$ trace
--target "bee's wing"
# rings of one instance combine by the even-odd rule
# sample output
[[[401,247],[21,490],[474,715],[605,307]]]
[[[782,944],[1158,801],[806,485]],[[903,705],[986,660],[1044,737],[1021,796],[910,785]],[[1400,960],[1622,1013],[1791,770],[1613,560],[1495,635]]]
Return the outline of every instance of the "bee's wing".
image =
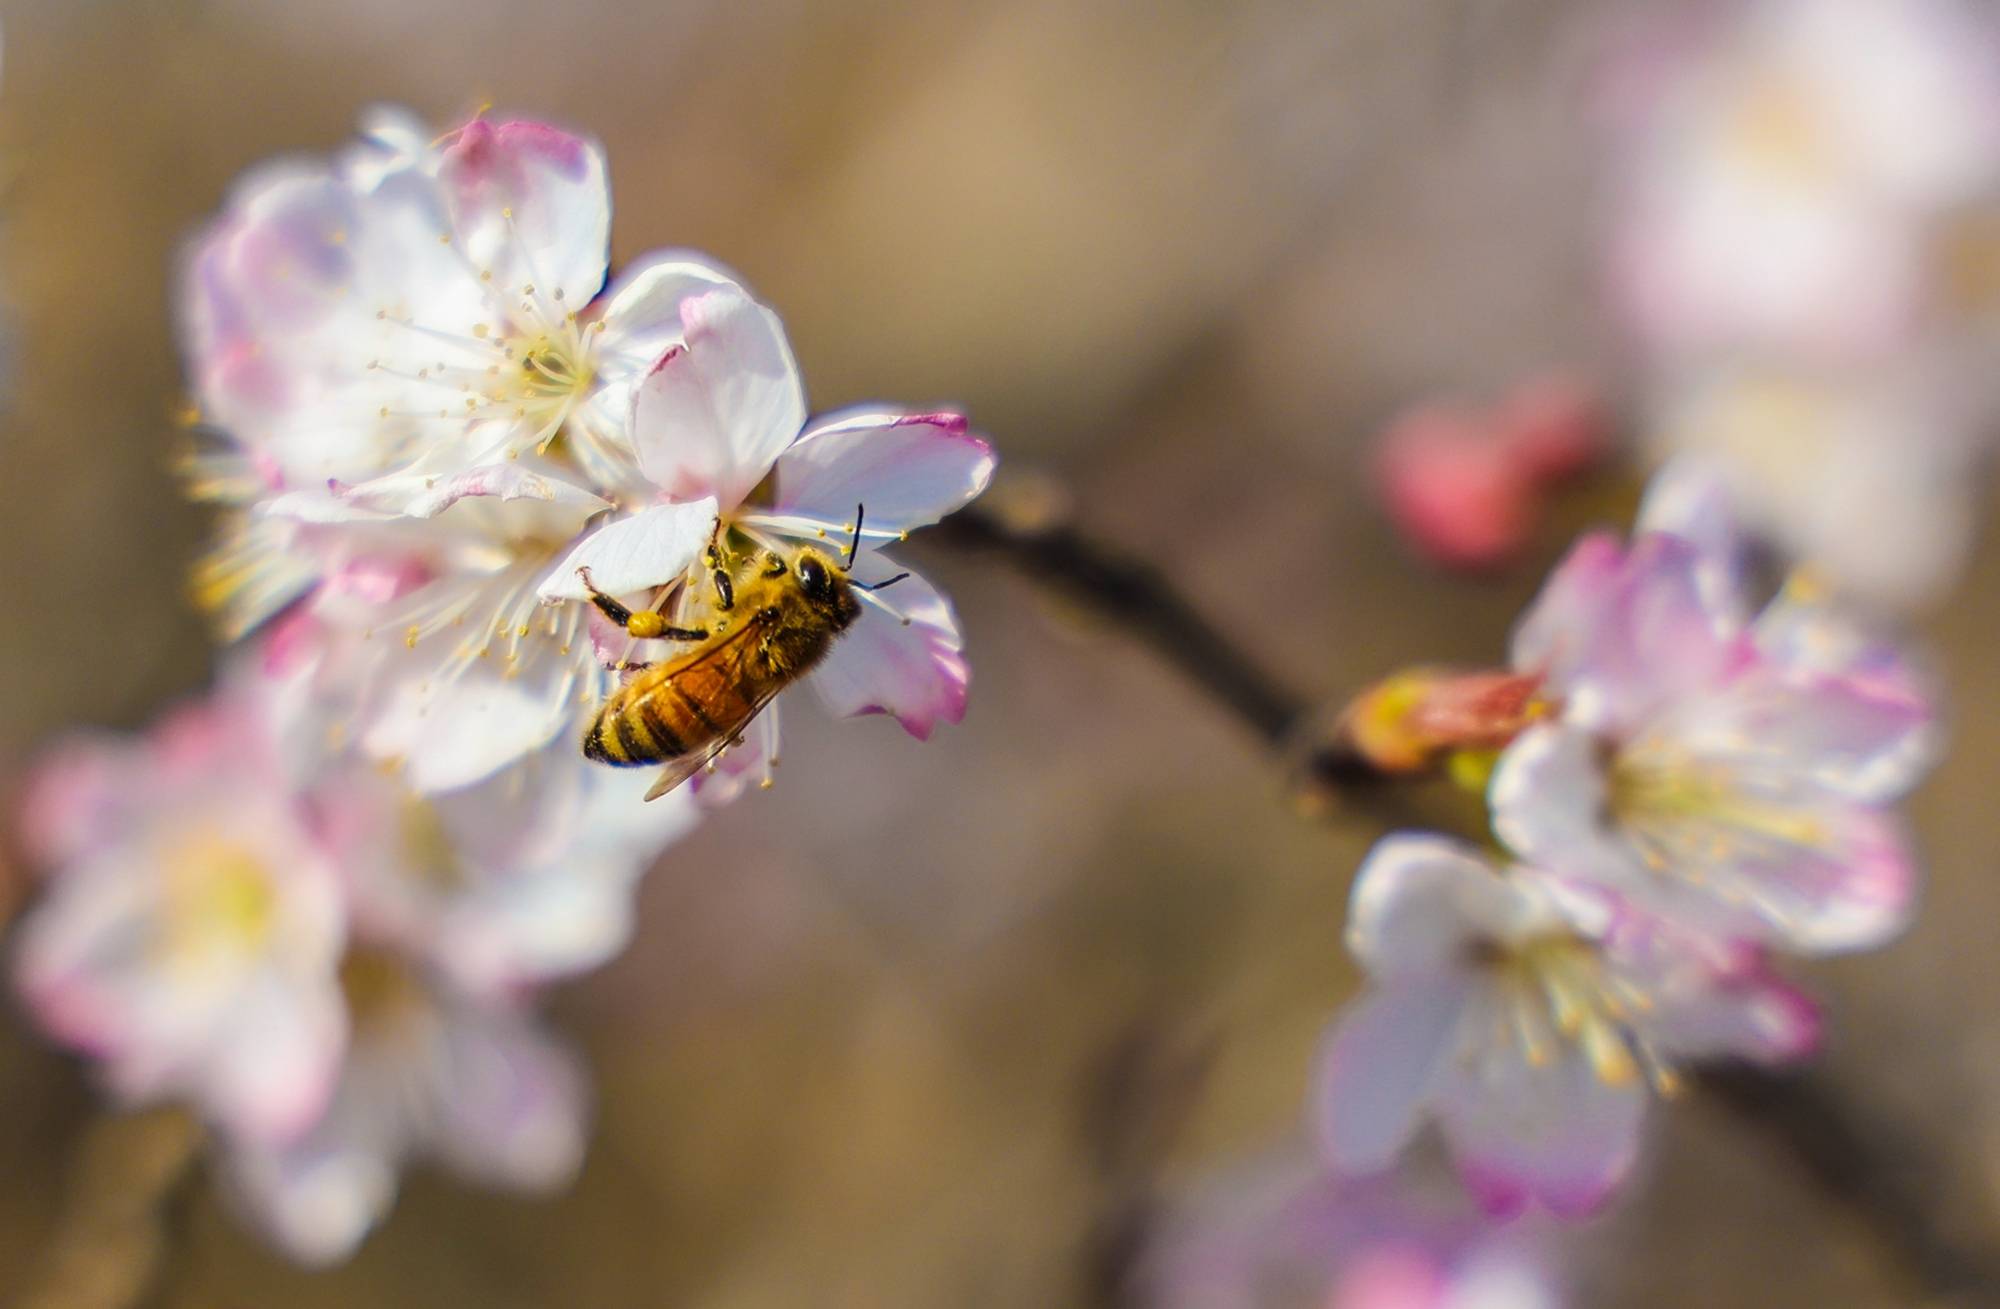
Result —
[[[663,683],[701,671],[703,676],[718,677],[740,684],[742,665],[757,647],[758,639],[767,625],[764,620],[753,616],[734,632],[714,640],[667,666],[661,673]],[[715,757],[741,737],[741,733],[769,703],[783,684],[774,684],[756,696],[738,721],[712,745],[668,763],[644,798],[649,801],[667,794],[712,762]]]
[[[722,751],[741,740],[742,732],[764,709],[777,694],[779,688],[775,687],[756,699],[735,732],[721,738],[702,751],[684,756],[667,765],[643,798],[650,802],[671,792],[710,764]]]

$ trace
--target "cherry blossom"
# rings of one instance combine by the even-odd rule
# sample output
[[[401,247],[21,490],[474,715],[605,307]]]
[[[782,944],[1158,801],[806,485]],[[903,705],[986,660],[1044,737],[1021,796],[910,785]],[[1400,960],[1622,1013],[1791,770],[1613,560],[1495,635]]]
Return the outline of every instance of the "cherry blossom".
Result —
[[[78,738],[55,748],[36,772],[24,801],[23,826],[31,853],[48,870],[47,894],[25,920],[16,949],[15,976],[31,1013],[55,1038],[89,1056],[116,1097],[130,1104],[187,1099],[217,1126],[259,1142],[285,1140],[310,1124],[324,1108],[348,1029],[336,977],[346,922],[336,863],[274,763],[253,703],[234,696],[176,709],[140,740]]]
[[[369,771],[321,791],[328,827],[338,845],[358,933],[428,966],[467,996],[500,997],[596,967],[620,952],[630,938],[637,880],[662,851],[693,827],[699,812],[691,794],[642,806],[645,778],[586,765],[571,749],[559,759],[531,760],[474,785],[442,795],[424,795]]]
[[[568,1183],[580,1165],[586,1137],[585,1075],[572,1054],[540,1029],[519,1002],[471,999],[439,983],[398,955],[366,946],[349,953],[340,979],[354,1015],[354,1036],[334,1092],[323,1113],[301,1133],[281,1143],[231,1137],[220,1142],[221,1181],[243,1215],[296,1260],[323,1265],[346,1258],[393,1204],[402,1168],[419,1160],[435,1161],[478,1183],[528,1191],[547,1191]]]
[[[1825,360],[1864,357],[1895,348],[1937,311],[1937,223],[1953,209],[1992,187],[2000,135],[2000,77],[1991,25],[1950,0],[1758,0],[1669,15],[1646,35],[1653,50],[1672,52],[1620,84],[1649,88],[1624,108],[1616,153],[1620,191],[1612,270],[1620,300],[1650,344],[1677,353],[1776,348]]]
[[[1341,1171],[1367,1173],[1388,1167],[1426,1119],[1436,1120],[1468,1183],[1489,1211],[1508,1214],[1533,1204],[1567,1217],[1594,1211],[1634,1167],[1650,1090],[1674,1090],[1678,1064],[1724,1056],[1776,1063],[1803,1057],[1816,1045],[1818,1022],[1811,1003],[1768,973],[1756,951],[1567,893],[1562,877],[1518,864],[1503,873],[1466,846],[1440,837],[1398,833],[1379,842],[1356,877],[1347,937],[1370,982],[1328,1039],[1316,1095],[1316,1117],[1328,1156]]]
[[[862,614],[808,679],[835,714],[890,713],[918,739],[963,716],[968,672],[957,622],[947,600],[923,578],[891,562],[880,548],[966,504],[986,487],[994,462],[989,448],[958,415],[862,406],[809,420],[799,372],[777,316],[738,286],[720,283],[688,295],[679,303],[680,338],[638,387],[632,425],[639,467],[658,492],[655,502],[606,521],[549,573],[539,590],[547,603],[584,602],[592,584],[644,607],[653,602],[679,626],[694,627],[713,604],[706,553],[712,540],[730,555],[761,549],[787,554],[806,544],[836,555],[853,547],[852,578],[881,592],[861,592]],[[776,716],[768,711],[753,725],[750,755],[763,759],[766,781],[777,750]],[[623,661],[637,649],[619,633],[610,654]]]
[[[1910,912],[1917,872],[1914,853],[1892,805],[1927,769],[1936,735],[1929,701],[1907,669],[1851,647],[1834,658],[1809,638],[1812,608],[1787,598],[1752,624],[1742,618],[1747,606],[1725,600],[1717,558],[1686,538],[1654,532],[1625,547],[1607,533],[1585,537],[1559,566],[1514,633],[1515,671],[1540,677],[1550,712],[1522,732],[1500,757],[1489,790],[1495,830],[1519,857],[1587,879],[1691,926],[1817,952],[1877,946],[1901,929]]]
[[[597,658],[582,613],[550,613],[535,600],[535,584],[606,501],[559,479],[546,463],[532,456],[441,482],[427,503],[385,509],[367,492],[284,495],[267,506],[270,519],[298,522],[324,573],[311,596],[287,615],[277,639],[265,645],[267,672],[298,685],[295,700],[321,723],[293,734],[300,746],[321,748],[336,759],[349,749],[390,768],[416,791],[439,793],[477,784],[519,763],[545,755],[576,755],[587,706],[610,688],[612,675]]]
[[[637,478],[628,426],[633,388],[678,336],[677,304],[690,289],[724,277],[710,264],[670,251],[643,256],[606,287],[610,201],[602,157],[595,144],[536,121],[476,119],[432,141],[405,115],[374,113],[360,141],[328,160],[283,160],[250,172],[186,257],[179,318],[204,449],[189,463],[196,495],[243,506],[198,579],[197,595],[222,615],[227,636],[249,630],[306,589],[317,575],[294,522],[268,523],[258,507],[279,496],[312,497],[359,487],[375,512],[434,516],[448,506],[455,479],[495,480],[510,461],[532,453],[548,457],[551,475],[613,496]]]
[[[1310,1153],[1288,1150],[1269,1159],[1253,1160],[1204,1185],[1193,1199],[1167,1214],[1142,1266],[1139,1303],[1159,1309],[1554,1309],[1566,1300],[1551,1260],[1517,1225],[1502,1229],[1487,1221],[1424,1203],[1416,1191],[1381,1180],[1342,1177],[1308,1165]]]
[[[1771,363],[1744,362],[1663,378],[1652,413],[1652,447],[1667,460],[1696,463],[1720,484],[1732,515],[1795,566],[1809,569],[1851,604],[1885,615],[1916,613],[1936,604],[1958,578],[1972,541],[1978,508],[1983,438],[1977,436],[1982,402],[1954,367],[1920,357],[1892,367],[1835,372]]]

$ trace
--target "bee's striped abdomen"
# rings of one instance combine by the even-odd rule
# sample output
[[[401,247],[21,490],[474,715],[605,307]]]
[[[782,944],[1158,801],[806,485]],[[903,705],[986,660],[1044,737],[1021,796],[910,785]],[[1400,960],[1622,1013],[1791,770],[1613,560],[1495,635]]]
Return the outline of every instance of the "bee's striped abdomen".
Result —
[[[583,747],[586,757],[615,766],[640,766],[664,762],[681,756],[701,742],[689,739],[691,734],[667,721],[653,695],[645,693],[632,694],[632,687],[623,688],[605,703],[585,736]]]

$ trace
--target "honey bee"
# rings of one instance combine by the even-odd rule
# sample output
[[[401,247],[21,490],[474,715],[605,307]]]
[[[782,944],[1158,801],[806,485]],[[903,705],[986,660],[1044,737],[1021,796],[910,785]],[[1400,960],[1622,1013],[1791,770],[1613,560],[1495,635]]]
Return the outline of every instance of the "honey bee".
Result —
[[[635,638],[695,642],[697,647],[665,662],[642,666],[601,704],[581,743],[587,758],[617,767],[666,765],[645,798],[650,801],[675,789],[727,748],[776,695],[813,669],[860,615],[862,602],[854,592],[878,590],[906,577],[905,573],[868,586],[849,577],[860,535],[861,510],[843,563],[812,547],[801,547],[788,556],[766,549],[749,558],[747,568],[734,568],[713,542],[706,557],[716,596],[708,627],[673,626],[661,612],[633,611],[593,585],[587,569],[578,570],[596,608]]]

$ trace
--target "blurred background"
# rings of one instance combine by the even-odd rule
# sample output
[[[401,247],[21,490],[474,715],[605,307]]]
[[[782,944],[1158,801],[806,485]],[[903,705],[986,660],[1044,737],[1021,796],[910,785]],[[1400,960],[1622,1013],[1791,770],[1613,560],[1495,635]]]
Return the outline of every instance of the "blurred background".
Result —
[[[658,245],[693,245],[732,265],[786,318],[817,408],[877,397],[964,405],[1013,470],[1053,474],[1089,532],[1149,556],[1294,687],[1331,702],[1401,663],[1495,661],[1511,620],[1576,529],[1629,515],[1637,473],[1617,467],[1560,496],[1511,566],[1472,576],[1438,570],[1402,542],[1372,488],[1371,442],[1404,407],[1442,393],[1481,396],[1552,368],[1589,379],[1625,413],[1630,367],[1600,290],[1601,142],[1587,113],[1592,48],[1621,7],[1573,0],[1354,0],[1350,4],[719,2],[17,0],[7,7],[0,123],[7,398],[0,441],[0,560],[10,621],[0,626],[0,762],[12,770],[48,735],[79,723],[132,727],[206,680],[211,653],[181,586],[205,526],[169,474],[180,382],[169,304],[174,254],[243,168],[274,154],[335,148],[366,104],[392,100],[444,125],[486,102],[600,137],[612,166],[614,262]],[[888,722],[791,713],[780,789],[729,808],[669,852],[642,889],[638,938],[615,964],[557,992],[554,1017],[596,1070],[596,1137],[577,1186],[546,1201],[492,1194],[419,1172],[385,1226],[346,1267],[310,1275],[269,1252],[202,1192],[177,1222],[158,1306],[996,1306],[1102,1304],[1161,1216],[1255,1160],[1296,1156],[1306,1074],[1320,1032],[1355,984],[1340,941],[1349,876],[1376,831],[1293,820],[1273,761],[1230,719],[1128,642],[994,565],[918,539],[908,554],[957,601],[976,673],[967,721],[920,748]],[[1951,756],[1914,803],[1933,876],[1917,927],[1891,950],[1809,969],[1833,1016],[1828,1074],[1939,1170],[1923,1179],[1958,1237],[1991,1241],[2000,1175],[2000,895],[1990,781],[2000,770],[2000,555],[1988,544],[1949,603],[1925,620],[1957,707]],[[1878,1247],[1774,1148],[1696,1096],[1659,1118],[1650,1175],[1606,1217],[1553,1239],[1578,1305],[1859,1306],[1915,1303]],[[46,1241],[95,1102],[82,1071],[7,1011],[0,1064],[0,1289],[24,1281]]]

